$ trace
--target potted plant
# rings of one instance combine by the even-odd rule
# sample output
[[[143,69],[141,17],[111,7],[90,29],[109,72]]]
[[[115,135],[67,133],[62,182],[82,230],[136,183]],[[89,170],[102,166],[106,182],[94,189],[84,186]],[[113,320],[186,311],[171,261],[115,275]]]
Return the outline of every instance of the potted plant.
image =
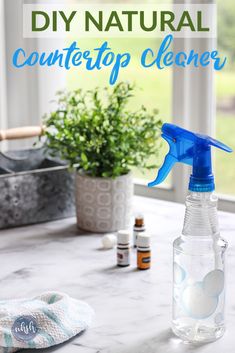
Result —
[[[156,112],[148,113],[144,106],[134,112],[126,107],[133,94],[133,85],[121,82],[111,90],[107,89],[96,89],[84,92],[80,89],[68,92],[58,92],[57,109],[45,117],[45,123],[47,128],[45,133],[47,137],[46,145],[52,152],[59,153],[61,158],[68,161],[71,167],[76,168],[76,194],[77,226],[83,229],[95,232],[104,232],[115,231],[128,226],[130,220],[133,185],[131,171],[132,167],[151,168],[148,162],[151,156],[155,157],[158,152],[159,127],[161,122],[157,117]]]

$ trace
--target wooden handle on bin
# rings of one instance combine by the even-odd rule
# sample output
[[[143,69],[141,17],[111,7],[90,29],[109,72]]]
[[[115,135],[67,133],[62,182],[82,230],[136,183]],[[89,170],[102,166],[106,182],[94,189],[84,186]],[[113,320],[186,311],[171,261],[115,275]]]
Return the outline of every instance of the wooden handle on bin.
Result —
[[[33,137],[40,136],[44,133],[45,129],[45,127],[41,126],[24,126],[26,127],[21,127],[8,129],[4,130],[0,130],[0,141],[6,140],[21,139]]]

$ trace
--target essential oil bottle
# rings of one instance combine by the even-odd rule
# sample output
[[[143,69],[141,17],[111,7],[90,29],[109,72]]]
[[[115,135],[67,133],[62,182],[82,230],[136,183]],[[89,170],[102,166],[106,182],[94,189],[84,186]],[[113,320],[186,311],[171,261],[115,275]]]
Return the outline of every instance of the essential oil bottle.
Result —
[[[145,230],[144,217],[141,215],[139,215],[135,217],[135,223],[133,229],[133,246],[136,247],[137,245],[137,238],[139,233],[145,232]]]
[[[117,265],[121,267],[126,267],[130,265],[130,232],[127,230],[119,230],[117,234]]]
[[[151,257],[150,240],[150,236],[146,234],[143,234],[139,233],[137,239],[137,265],[138,269],[142,270],[146,270],[150,268],[151,266]]]

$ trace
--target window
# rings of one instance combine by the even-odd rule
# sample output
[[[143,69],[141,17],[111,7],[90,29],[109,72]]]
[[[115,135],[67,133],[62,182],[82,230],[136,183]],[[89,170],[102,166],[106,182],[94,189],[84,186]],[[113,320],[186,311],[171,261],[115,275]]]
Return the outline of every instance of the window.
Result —
[[[127,51],[131,53],[132,60],[132,64],[120,72],[119,80],[125,81],[127,80],[135,85],[135,97],[133,97],[130,104],[132,109],[138,109],[142,104],[149,110],[157,109],[159,112],[158,116],[163,121],[170,121],[172,114],[171,110],[172,104],[172,69],[162,70],[157,70],[153,67],[148,69],[141,67],[139,60],[141,52],[148,47],[153,49],[159,47],[160,43],[160,39],[139,39],[137,38],[131,39],[131,48],[130,45],[130,39],[115,39],[113,38],[109,40],[109,44],[115,52],[119,52],[123,53]],[[92,74],[84,70],[81,75],[80,71],[75,68],[68,72],[67,82],[69,88],[76,88],[81,87],[84,89],[89,89],[96,86],[108,86],[108,72],[93,71]],[[135,169],[133,172],[136,179],[142,180],[145,184],[149,181],[153,180],[156,174],[156,170],[145,171]],[[103,39],[79,39],[79,45],[83,48],[91,48],[98,47],[103,43]],[[164,144],[160,151],[158,161],[161,161],[165,152],[166,147]]]
[[[218,0],[219,14],[218,18],[219,40],[219,51],[230,58],[226,68],[220,72],[216,73],[209,67],[199,71],[191,67],[183,69],[176,68],[164,70],[141,69],[140,65],[134,64],[138,53],[148,46],[152,48],[159,46],[159,39],[124,39],[109,39],[114,50],[127,50],[131,52],[133,63],[126,71],[122,70],[119,79],[135,81],[137,88],[136,100],[132,100],[134,106],[141,101],[148,109],[157,108],[159,112],[159,117],[164,121],[171,121],[186,128],[208,134],[215,135],[220,139],[235,149],[234,135],[235,127],[235,68],[234,63],[235,9],[234,0]],[[48,103],[53,97],[55,91],[65,86],[72,88],[78,87],[89,88],[96,85],[103,86],[108,84],[108,72],[82,72],[74,70],[69,71],[44,69],[15,71],[11,66],[11,56],[14,49],[21,46],[30,51],[34,48],[45,50],[64,46],[64,40],[56,41],[52,39],[41,40],[31,39],[22,39],[22,25],[19,14],[22,10],[23,3],[36,1],[12,0],[3,1],[5,22],[0,21],[0,26],[4,27],[5,31],[0,30],[3,41],[0,41],[1,48],[5,48],[6,65],[1,76],[0,82],[6,94],[5,113],[0,115],[1,129],[8,121],[8,127],[19,125],[26,125],[39,123],[44,111],[48,110]],[[189,167],[180,165],[175,168],[167,185],[150,189],[146,187],[147,182],[155,177],[157,170],[143,175],[139,171],[135,171],[135,175],[138,179],[135,190],[138,194],[170,200],[184,202],[187,190]],[[235,154],[231,156],[218,151],[215,159],[217,191],[223,194],[229,194],[230,200],[225,196],[220,205],[221,209],[235,211],[235,202],[231,197],[235,195],[234,179],[235,175]],[[175,38],[174,47],[177,51],[190,49],[201,50],[213,49],[216,44],[212,39],[188,38]],[[104,41],[101,39],[78,39],[81,47],[93,47]],[[215,113],[214,86],[214,77],[217,84],[217,118]],[[160,156],[161,162],[165,153],[167,146],[165,142]],[[103,0],[91,0],[88,2],[110,2]],[[158,0],[159,4],[174,1],[172,0],[166,1]],[[53,0],[55,4],[64,0]],[[173,0],[179,4],[183,0]],[[6,83],[2,78],[5,72]],[[7,119],[2,116],[8,113]],[[39,4],[44,2],[41,0],[37,0]]]
[[[227,56],[227,63],[226,68],[216,74],[216,89],[217,105],[216,128],[216,132],[217,138],[221,140],[235,150],[235,2],[232,0],[218,0],[218,13],[220,14],[218,17],[218,43],[219,49],[223,54]],[[235,196],[235,152],[231,155],[218,151],[216,153],[216,173],[217,189],[219,193]]]
[[[166,123],[172,121],[172,69],[157,70],[153,67],[146,69],[142,67],[139,62],[141,52],[148,47],[157,50],[161,42],[161,38],[122,38],[111,38],[107,41],[115,52],[123,52],[127,51],[131,54],[132,60],[132,64],[120,73],[119,79],[125,81],[127,80],[136,85],[135,96],[132,100],[131,105],[134,110],[143,104],[149,110],[157,109],[159,118]],[[75,88],[81,87],[87,89],[97,86],[108,86],[108,73],[98,71],[90,73],[83,71],[82,76],[76,68],[68,72],[67,80],[68,88]],[[156,177],[157,170],[144,170],[134,169],[133,173],[137,183],[141,183],[145,185]],[[83,39],[73,38],[78,41],[80,46],[84,48],[91,48],[98,47],[103,43],[103,39]],[[163,141],[158,157],[150,162],[161,164],[168,147]],[[168,177],[164,184],[167,188],[171,186],[171,177]],[[88,3],[107,3],[110,1],[100,0],[92,0]],[[154,3],[172,3],[172,0],[158,0]],[[128,3],[145,3],[143,0],[135,1],[133,0]],[[127,1],[113,0],[112,3],[124,3]]]

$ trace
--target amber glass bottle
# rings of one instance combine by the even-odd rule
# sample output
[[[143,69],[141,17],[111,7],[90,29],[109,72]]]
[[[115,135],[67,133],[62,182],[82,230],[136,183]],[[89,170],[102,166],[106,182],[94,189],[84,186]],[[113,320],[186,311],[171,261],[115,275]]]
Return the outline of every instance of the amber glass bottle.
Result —
[[[146,270],[150,268],[151,266],[151,257],[150,240],[150,236],[149,236],[145,234],[138,234],[137,241],[137,265],[138,269],[142,270]]]

